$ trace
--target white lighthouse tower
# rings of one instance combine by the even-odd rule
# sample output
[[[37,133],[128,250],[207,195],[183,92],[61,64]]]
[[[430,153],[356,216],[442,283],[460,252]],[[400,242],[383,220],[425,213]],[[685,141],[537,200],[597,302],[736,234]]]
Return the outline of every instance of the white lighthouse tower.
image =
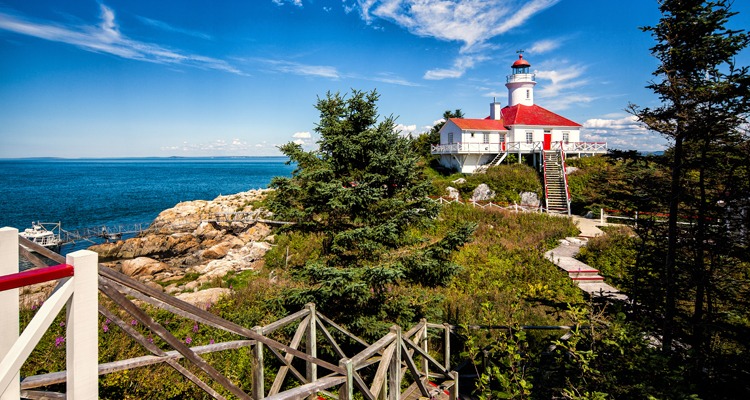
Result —
[[[519,59],[512,64],[512,74],[507,76],[506,83],[508,90],[508,106],[523,105],[530,106],[534,106],[533,94],[533,90],[536,83],[534,74],[530,73],[530,63],[523,59],[523,54],[519,54]]]

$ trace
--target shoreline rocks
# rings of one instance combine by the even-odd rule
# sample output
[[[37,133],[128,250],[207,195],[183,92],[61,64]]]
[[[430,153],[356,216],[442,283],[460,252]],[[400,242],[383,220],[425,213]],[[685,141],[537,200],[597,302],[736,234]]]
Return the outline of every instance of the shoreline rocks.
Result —
[[[220,280],[229,274],[250,270],[259,270],[263,265],[263,257],[274,241],[270,226],[253,220],[270,218],[269,213],[262,209],[253,209],[251,204],[264,198],[269,189],[260,189],[219,197],[209,201],[201,200],[182,202],[160,213],[145,232],[134,238],[93,246],[89,249],[100,254],[100,261],[113,268],[135,278],[156,289],[165,291],[194,304],[215,302],[218,298],[232,291],[226,288],[211,288],[198,292],[204,294],[186,295],[191,292],[197,292],[201,286]]]

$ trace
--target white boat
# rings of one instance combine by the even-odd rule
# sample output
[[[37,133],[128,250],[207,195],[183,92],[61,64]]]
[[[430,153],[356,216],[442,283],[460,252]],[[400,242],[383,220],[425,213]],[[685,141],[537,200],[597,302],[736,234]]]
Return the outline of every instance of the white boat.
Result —
[[[19,236],[27,239],[35,243],[45,247],[56,247],[60,245],[62,241],[59,232],[60,224],[59,222],[55,224],[51,223],[32,222],[32,228],[26,228],[23,232],[19,232]],[[48,229],[46,225],[51,225],[53,229]],[[55,231],[57,228],[57,234]]]

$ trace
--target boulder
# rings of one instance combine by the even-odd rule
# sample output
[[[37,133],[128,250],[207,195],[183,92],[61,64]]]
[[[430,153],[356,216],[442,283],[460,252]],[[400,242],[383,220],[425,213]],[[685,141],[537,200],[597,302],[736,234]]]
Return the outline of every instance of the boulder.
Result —
[[[567,175],[572,173],[578,170],[580,168],[570,166],[566,166],[565,173]]]
[[[540,200],[536,193],[532,192],[524,192],[520,193],[520,195],[521,200],[520,205],[524,206],[533,207],[539,207],[540,203]]]
[[[466,179],[464,178],[459,178],[451,182],[458,185],[460,185],[466,183]]]
[[[482,183],[476,187],[472,194],[471,201],[487,201],[493,199],[495,196],[495,192],[489,188],[487,184]]]
[[[446,188],[446,191],[448,192],[448,196],[451,200],[455,201],[458,201],[460,197],[460,193],[457,188],[451,187],[450,186]]]
[[[165,263],[146,257],[139,257],[131,260],[127,260],[122,263],[122,272],[127,275],[132,276],[150,276],[167,270],[171,267]]]
[[[230,294],[232,290],[225,288],[212,288],[191,293],[181,293],[176,295],[177,298],[197,306],[204,308],[214,304],[222,297]]]

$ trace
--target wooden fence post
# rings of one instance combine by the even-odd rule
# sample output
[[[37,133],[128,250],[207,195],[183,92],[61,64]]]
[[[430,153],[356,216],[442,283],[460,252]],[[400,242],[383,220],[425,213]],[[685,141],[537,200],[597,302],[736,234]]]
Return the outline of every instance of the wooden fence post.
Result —
[[[353,388],[354,384],[353,369],[353,365],[351,359],[347,358],[339,361],[339,366],[346,371],[345,381],[339,390],[338,396],[339,400],[353,400]]]
[[[316,327],[317,323],[316,318],[315,303],[309,303],[305,306],[309,311],[309,320],[306,337],[306,351],[307,355],[317,358],[317,346]],[[309,383],[314,383],[317,379],[317,365],[308,361],[306,364],[306,377]],[[312,393],[309,397],[310,400],[315,400],[317,397],[317,393]]]
[[[451,357],[450,348],[450,338],[451,328],[449,323],[443,323],[444,329],[444,367],[446,370],[450,370],[450,355]]]
[[[263,342],[256,340],[255,345],[253,348],[253,371],[252,388],[253,398],[256,400],[260,400],[265,397],[264,384],[264,370],[263,347]],[[257,326],[252,329],[261,336],[263,331],[261,326]]]
[[[402,332],[399,326],[393,326],[390,331],[397,334],[394,340],[395,348],[394,353],[391,358],[388,372],[387,391],[388,400],[399,400],[400,398],[401,370]]]
[[[19,289],[16,288],[0,292],[0,327],[0,360],[2,360],[12,347],[19,336]],[[18,230],[14,228],[5,227],[0,229],[0,275],[7,275],[19,272],[18,267],[19,263],[18,234]],[[7,388],[0,388],[0,399],[5,400],[16,400],[20,398],[20,372],[13,379]]]
[[[428,330],[427,323],[426,319],[422,318],[419,322],[423,324],[423,328],[420,332],[420,336],[421,346],[425,354],[429,354],[428,349]],[[427,380],[429,380],[429,360],[422,356],[422,360],[424,375]]]
[[[458,400],[459,398],[459,375],[458,371],[450,371],[449,374],[452,378],[454,383],[450,390],[450,400]]]
[[[98,257],[97,253],[87,250],[80,250],[67,255],[66,263],[74,267],[73,286],[73,295],[67,303],[66,351],[67,399],[98,399],[98,393]]]

